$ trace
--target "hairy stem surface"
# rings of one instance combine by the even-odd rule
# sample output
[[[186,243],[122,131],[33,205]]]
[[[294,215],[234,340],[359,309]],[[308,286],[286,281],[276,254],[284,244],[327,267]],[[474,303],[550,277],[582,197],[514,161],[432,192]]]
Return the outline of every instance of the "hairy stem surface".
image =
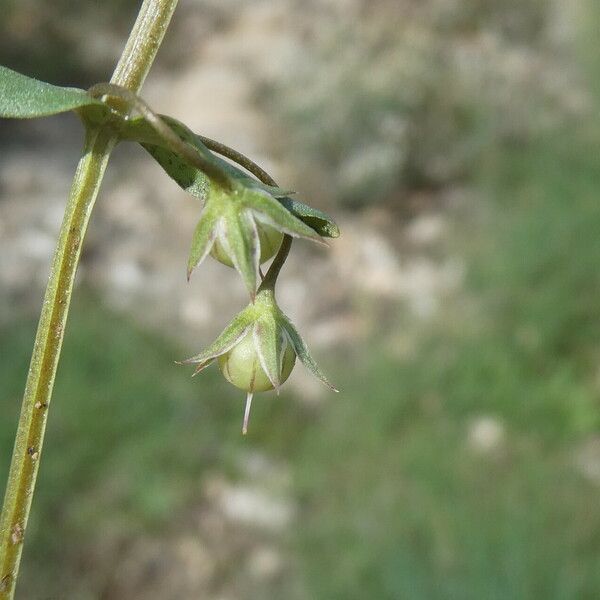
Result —
[[[111,152],[119,139],[109,125],[87,130],[84,151],[75,175],[65,213],[45,295],[24,395],[0,522],[0,600],[13,599],[27,524],[35,486],[54,381],[65,331],[69,306],[83,241],[89,220]],[[137,19],[111,81],[137,94],[152,64],[178,0],[144,0]]]

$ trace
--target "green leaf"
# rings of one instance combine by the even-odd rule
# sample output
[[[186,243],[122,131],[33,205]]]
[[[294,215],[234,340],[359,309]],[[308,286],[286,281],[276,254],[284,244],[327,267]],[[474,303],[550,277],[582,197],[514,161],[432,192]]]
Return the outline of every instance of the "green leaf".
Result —
[[[180,138],[192,145],[206,157],[214,162],[234,180],[243,187],[258,193],[265,192],[274,198],[294,216],[323,237],[335,238],[339,236],[339,229],[335,222],[325,213],[289,197],[293,192],[277,187],[264,184],[236,166],[224,160],[210,151],[195,134],[184,125],[175,119],[162,115],[161,118],[170,125]],[[150,125],[140,117],[121,124],[121,135],[123,139],[139,141],[167,173],[172,178],[184,189],[204,201],[209,183],[207,178],[201,171],[185,162],[180,156],[161,145],[156,133]],[[305,228],[302,233],[293,234],[305,237],[313,237]]]
[[[143,148],[153,157],[170,177],[182,188],[195,197],[205,201],[209,186],[209,181],[205,174],[199,170],[185,162],[179,155],[161,146],[150,144],[142,144]]]
[[[287,190],[274,186],[268,185],[248,174],[237,167],[223,160],[224,165],[223,167],[229,174],[232,178],[240,183],[245,187],[250,189],[261,190],[278,199],[294,194],[295,192],[291,190]]]
[[[279,202],[294,215],[308,225],[323,237],[335,238],[339,237],[340,233],[338,226],[327,214],[317,209],[315,209],[297,200],[287,197],[279,198]]]
[[[334,391],[338,391],[329,381],[320,369],[310,353],[306,344],[295,327],[288,318],[282,315],[281,318],[282,323],[291,344],[298,357],[306,368],[322,382]]]
[[[0,117],[9,118],[31,118],[47,116],[83,107],[95,105],[104,106],[101,101],[93,98],[82,89],[55,86],[23,75],[0,65]]]
[[[131,120],[119,122],[119,135],[122,140],[137,141],[152,156],[169,176],[182,188],[192,195],[204,201],[207,195],[210,183],[208,177],[200,170],[189,164],[178,154],[163,145],[163,141],[151,125],[142,116]],[[205,158],[219,165],[219,159],[208,150],[185,125],[175,119],[164,115],[160,115],[161,119],[170,126],[180,139],[195,147]]]

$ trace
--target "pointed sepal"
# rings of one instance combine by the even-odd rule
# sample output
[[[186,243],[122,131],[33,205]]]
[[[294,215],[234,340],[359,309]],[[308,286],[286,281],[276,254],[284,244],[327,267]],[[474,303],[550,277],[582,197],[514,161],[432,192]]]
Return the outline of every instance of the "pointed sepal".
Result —
[[[241,193],[242,200],[246,206],[250,207],[258,220],[279,230],[291,236],[305,238],[326,245],[319,234],[313,229],[295,216],[280,203],[277,199],[265,192],[253,189],[246,189]]]
[[[220,226],[220,218],[210,206],[206,206],[203,211],[194,233],[188,262],[187,273],[187,277],[189,281],[192,272],[204,259],[210,251],[213,245]]]
[[[252,299],[255,297],[259,272],[260,248],[257,228],[251,213],[246,210],[239,211],[231,206],[224,223],[224,235],[227,249],[234,266],[239,273]]]
[[[253,317],[249,307],[236,315],[233,319],[210,346],[200,353],[194,356],[179,362],[182,364],[197,364],[195,375],[212,362],[216,358],[232,349],[250,330],[253,322]]]
[[[261,366],[277,393],[281,384],[282,361],[286,342],[283,329],[279,327],[275,319],[269,315],[265,315],[257,320],[253,329],[253,336],[255,345]]]
[[[293,324],[288,318],[283,315],[281,317],[281,323],[296,354],[305,367],[316,377],[323,383],[335,392],[339,391],[327,378],[320,369],[311,354],[306,344]]]

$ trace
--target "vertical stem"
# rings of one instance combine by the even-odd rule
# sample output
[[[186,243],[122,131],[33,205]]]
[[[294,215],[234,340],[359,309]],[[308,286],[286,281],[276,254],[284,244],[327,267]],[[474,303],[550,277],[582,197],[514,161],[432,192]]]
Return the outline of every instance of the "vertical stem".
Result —
[[[282,267],[286,260],[292,245],[293,239],[290,235],[285,234],[278,252],[263,280],[258,291],[269,289],[274,290],[276,282]]]
[[[54,379],[58,363],[75,275],[81,250],[81,246],[90,215],[111,150],[115,143],[112,133],[105,130],[97,130],[87,134],[84,153],[79,163],[64,218],[45,296],[26,385],[9,476],[0,526],[0,587],[0,598],[11,598],[16,580],[27,522],[36,480]]]
[[[144,0],[123,52],[114,71],[111,82],[128,89],[136,93],[140,90],[151,67],[178,2],[178,0]]]
[[[12,600],[14,594],[24,539],[41,456],[47,417],[67,319],[69,306],[83,241],[89,220],[111,152],[119,139],[109,126],[87,130],[84,152],[76,171],[65,213],[46,291],[30,364],[0,521],[0,600]],[[144,0],[123,54],[111,81],[138,93],[152,64],[178,0]]]

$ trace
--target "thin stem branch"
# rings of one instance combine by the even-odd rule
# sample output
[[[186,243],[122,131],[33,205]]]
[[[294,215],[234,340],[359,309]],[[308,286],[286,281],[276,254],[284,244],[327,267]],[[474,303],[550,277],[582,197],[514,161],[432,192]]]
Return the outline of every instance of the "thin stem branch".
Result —
[[[202,171],[208,176],[214,179],[227,189],[231,189],[231,183],[227,174],[217,163],[202,155],[197,148],[191,146],[181,139],[163,118],[152,110],[148,104],[135,93],[120,86],[109,83],[99,83],[91,87],[87,92],[94,97],[111,96],[121,99],[132,109],[137,110],[160,137],[162,141],[166,142],[170,150],[183,157],[186,162]]]
[[[198,147],[189,145],[173,128],[173,123],[186,130],[189,135],[193,137],[209,150],[217,153],[235,162],[251,173],[262,182],[270,186],[278,187],[274,179],[256,163],[240,152],[216,140],[191,132],[182,124],[169,117],[156,113],[139,95],[119,85],[112,83],[97,83],[88,89],[88,93],[93,97],[110,97],[122,101],[122,105],[117,107],[120,111],[124,109],[128,116],[131,111],[137,111],[143,118],[144,122],[148,124],[153,128],[154,132],[149,135],[147,131],[129,126],[122,133],[121,139],[133,139],[140,143],[156,144],[166,142],[170,150],[181,156],[192,166],[197,168],[227,188],[232,187],[226,172],[208,157],[203,156]]]
[[[2,512],[0,519],[0,600],[12,600],[14,594],[21,556],[41,455],[50,401],[64,335],[72,292],[83,241],[89,220],[111,152],[118,140],[117,134],[108,126],[87,130],[83,156],[80,160],[71,189],[46,291],[25,390]],[[144,0],[143,4],[123,54],[115,70],[112,81],[135,92],[139,91],[153,61],[178,0]]]
[[[259,288],[259,291],[269,289],[274,290],[275,285],[280,272],[290,251],[293,239],[290,235],[284,234],[282,242],[277,254],[270,266]]]
[[[207,137],[196,134],[196,137],[209,149],[223,156],[232,160],[257,177],[261,182],[274,187],[278,187],[274,179],[263,169],[253,161],[238,151],[222,143]]]

